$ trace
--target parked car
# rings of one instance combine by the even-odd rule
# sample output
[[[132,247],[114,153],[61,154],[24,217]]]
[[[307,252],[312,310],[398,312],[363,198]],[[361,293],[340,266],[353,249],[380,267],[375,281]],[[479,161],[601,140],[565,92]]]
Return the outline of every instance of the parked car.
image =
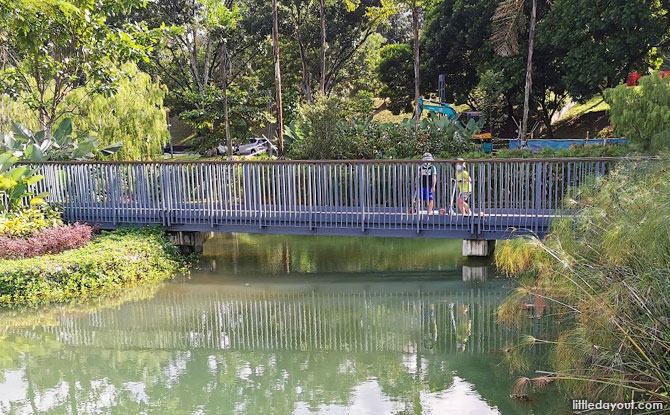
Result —
[[[250,156],[267,153],[273,156],[278,154],[278,148],[269,140],[265,136],[259,137],[251,138],[248,143],[234,147],[233,152],[235,155]],[[217,148],[218,152],[222,155],[227,153],[226,147],[222,145]]]

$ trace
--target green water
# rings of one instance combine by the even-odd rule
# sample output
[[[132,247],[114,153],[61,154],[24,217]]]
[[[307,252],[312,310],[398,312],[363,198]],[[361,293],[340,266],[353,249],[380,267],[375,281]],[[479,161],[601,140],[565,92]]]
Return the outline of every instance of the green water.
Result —
[[[89,305],[0,314],[0,414],[442,414],[561,414],[567,402],[551,391],[532,394],[530,402],[518,402],[508,397],[515,378],[502,361],[502,349],[518,340],[519,332],[495,323],[494,311],[511,287],[485,262],[465,262],[460,256],[460,241],[232,235],[220,235],[207,243],[205,255],[190,276],[156,287],[146,287],[124,293],[121,297]],[[544,357],[539,351],[533,364],[542,366]],[[529,322],[524,332],[543,330]]]

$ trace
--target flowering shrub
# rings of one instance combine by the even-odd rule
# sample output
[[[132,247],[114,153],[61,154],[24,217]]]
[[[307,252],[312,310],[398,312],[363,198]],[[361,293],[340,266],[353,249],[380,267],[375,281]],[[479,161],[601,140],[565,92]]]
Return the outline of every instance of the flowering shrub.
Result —
[[[91,239],[93,231],[92,227],[82,224],[76,224],[68,226],[51,227],[39,232],[37,232],[26,238],[16,238],[4,236],[0,236],[0,259],[9,259],[28,258],[41,255],[59,253],[67,250],[79,248],[87,244]]]
[[[51,303],[62,303],[76,300],[81,301],[109,294],[115,294],[141,283],[156,283],[172,276],[178,272],[186,270],[186,264],[176,248],[159,228],[136,228],[134,229],[121,229],[103,234],[81,248],[69,250],[56,255],[46,255],[25,259],[0,260],[0,307],[6,306],[23,305],[35,306]]]
[[[63,225],[60,211],[45,204],[41,204],[15,210],[10,212],[0,213],[0,237],[19,238],[24,238],[30,236],[34,233],[52,227],[59,227]]]

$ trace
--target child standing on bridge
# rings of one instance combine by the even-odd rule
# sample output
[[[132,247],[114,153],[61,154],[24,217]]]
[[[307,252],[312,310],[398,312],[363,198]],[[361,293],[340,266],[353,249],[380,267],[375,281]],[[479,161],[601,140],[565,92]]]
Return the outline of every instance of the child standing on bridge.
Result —
[[[435,160],[432,154],[428,152],[424,154],[422,159],[424,163],[419,168],[420,191],[421,191],[420,197],[422,201],[427,202],[427,214],[430,215],[433,213],[434,201],[434,197],[437,181],[436,167],[431,162]]]
[[[472,189],[472,180],[465,168],[465,160],[458,157],[456,167],[456,179],[459,191],[458,202],[457,202],[460,213],[466,215],[473,215],[467,203],[470,197]]]

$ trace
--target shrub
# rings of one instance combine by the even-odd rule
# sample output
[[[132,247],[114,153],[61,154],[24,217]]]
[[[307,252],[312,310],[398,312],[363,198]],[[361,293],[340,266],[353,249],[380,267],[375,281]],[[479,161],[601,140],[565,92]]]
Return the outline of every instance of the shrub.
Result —
[[[43,203],[42,205],[22,208],[0,214],[0,237],[15,238],[23,238],[50,227],[59,227],[63,225],[60,211]]]
[[[615,132],[626,137],[646,151],[653,151],[670,147],[670,77],[662,79],[659,73],[640,78],[638,87],[629,87],[622,85],[605,91],[604,96],[606,101],[610,106],[610,116]]]
[[[431,117],[421,121],[419,130],[416,132],[413,120],[406,120],[400,123],[381,123],[373,121],[368,115],[357,111],[362,105],[353,105],[350,101],[334,96],[317,99],[315,103],[302,108],[296,122],[290,124],[286,131],[289,157],[296,159],[355,159],[414,158],[428,151],[439,157],[453,156],[475,149],[470,138],[479,131],[480,125],[473,122],[465,126],[444,118]]]
[[[180,259],[176,247],[168,241],[162,231],[156,228],[136,228],[119,230],[105,233],[82,248],[70,250],[54,255],[46,255],[29,259],[11,260],[0,260],[0,305],[26,305],[33,306],[51,303],[60,303],[76,300],[84,300],[119,291],[140,282],[159,282],[186,268],[184,262]]]
[[[55,254],[72,249],[80,248],[90,242],[93,232],[93,228],[84,224],[76,224],[68,226],[52,227],[39,232],[34,233],[30,236],[26,238],[16,238],[4,236],[0,236],[0,259],[12,259],[27,258],[49,254]]]

